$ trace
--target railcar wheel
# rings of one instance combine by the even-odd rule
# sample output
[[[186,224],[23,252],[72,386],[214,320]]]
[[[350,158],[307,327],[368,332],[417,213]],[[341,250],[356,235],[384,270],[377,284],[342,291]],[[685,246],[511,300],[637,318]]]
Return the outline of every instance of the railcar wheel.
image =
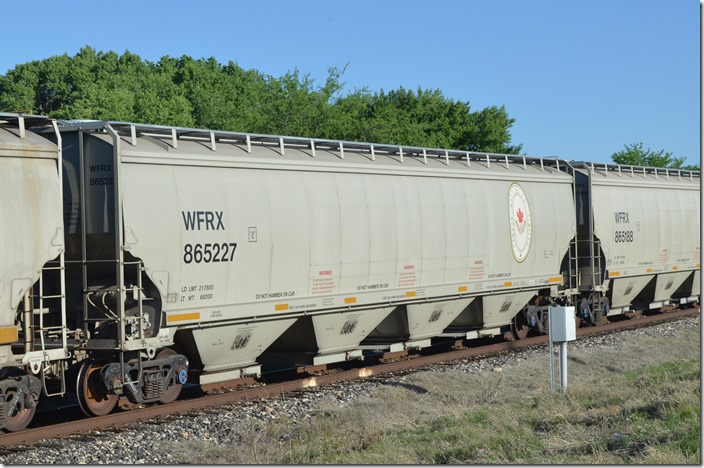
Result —
[[[580,315],[576,313],[575,318],[575,325],[576,329],[579,329],[581,327],[582,323],[582,319]]]
[[[88,359],[81,366],[78,373],[76,388],[77,398],[82,411],[88,416],[101,416],[109,414],[116,406],[120,396],[113,394],[109,394],[105,388],[100,378],[100,370],[110,362],[106,360],[92,360]]]
[[[35,414],[37,406],[27,407],[21,404],[17,406],[24,406],[24,408],[13,410],[12,414],[5,414],[5,424],[3,428],[7,431],[14,432],[22,430],[26,428],[32,420]],[[6,401],[11,402],[16,395],[13,391],[12,395],[9,392],[6,396]],[[23,398],[21,394],[19,398]]]
[[[15,411],[13,415],[7,417],[5,424],[4,429],[10,432],[14,432],[22,430],[26,428],[34,417],[36,410],[36,404],[35,406],[17,411]]]
[[[171,403],[177,399],[180,393],[182,388],[182,384],[176,383],[172,383],[165,389],[163,396],[158,400],[164,404]],[[171,356],[178,354],[171,349],[166,348],[159,352],[155,359],[162,359]]]
[[[526,320],[525,315],[522,310],[514,317],[511,323],[511,330],[513,337],[517,340],[521,340],[526,338],[530,330],[529,325]]]

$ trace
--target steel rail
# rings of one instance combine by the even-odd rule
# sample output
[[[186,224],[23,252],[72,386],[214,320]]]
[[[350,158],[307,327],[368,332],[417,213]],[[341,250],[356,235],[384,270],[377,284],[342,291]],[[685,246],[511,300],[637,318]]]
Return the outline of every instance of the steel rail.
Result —
[[[34,443],[46,439],[66,438],[96,430],[113,430],[132,423],[199,411],[248,400],[254,400],[272,396],[278,396],[301,389],[331,384],[337,382],[417,369],[430,365],[482,356],[487,356],[540,345],[547,345],[548,336],[538,336],[520,340],[513,340],[472,348],[465,348],[432,355],[410,355],[405,359],[358,368],[305,377],[277,383],[264,384],[257,387],[202,396],[194,399],[181,400],[165,405],[158,405],[124,411],[118,411],[108,415],[67,422],[0,435],[0,447],[12,447]],[[690,316],[700,315],[700,308],[696,307],[626,320],[590,327],[579,328],[576,333],[578,337],[606,334],[658,324]],[[225,387],[229,382],[223,382],[216,387]]]

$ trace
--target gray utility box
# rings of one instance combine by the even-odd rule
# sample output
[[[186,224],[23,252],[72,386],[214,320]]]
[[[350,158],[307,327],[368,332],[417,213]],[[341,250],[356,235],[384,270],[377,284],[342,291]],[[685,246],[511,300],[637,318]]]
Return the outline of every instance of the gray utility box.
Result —
[[[564,342],[576,340],[576,332],[575,309],[572,305],[568,307],[549,307],[549,330],[551,337],[551,341],[556,342]]]

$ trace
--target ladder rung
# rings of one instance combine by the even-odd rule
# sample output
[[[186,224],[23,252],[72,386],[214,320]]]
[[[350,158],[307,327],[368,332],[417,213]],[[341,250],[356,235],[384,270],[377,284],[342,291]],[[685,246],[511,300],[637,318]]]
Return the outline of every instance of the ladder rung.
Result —
[[[54,325],[52,326],[45,326],[41,328],[37,327],[36,330],[61,330],[66,328],[65,326],[61,325]]]
[[[48,299],[53,299],[66,297],[63,295],[51,295],[49,296],[39,296],[39,299],[43,300]]]

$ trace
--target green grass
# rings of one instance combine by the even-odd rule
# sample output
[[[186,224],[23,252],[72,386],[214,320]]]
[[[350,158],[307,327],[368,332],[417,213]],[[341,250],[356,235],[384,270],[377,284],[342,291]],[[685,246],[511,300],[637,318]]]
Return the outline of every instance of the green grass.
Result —
[[[666,352],[662,362],[615,372],[583,359],[590,372],[577,372],[567,394],[550,394],[543,361],[534,364],[536,371],[527,363],[514,372],[470,374],[455,372],[418,373],[407,377],[408,384],[428,390],[420,393],[401,386],[382,386],[374,399],[361,400],[351,407],[339,408],[331,404],[318,409],[310,419],[291,425],[291,421],[252,423],[232,430],[230,447],[224,448],[207,442],[191,441],[186,451],[179,447],[177,463],[356,464],[636,464],[701,464],[700,359],[695,350],[681,359],[672,360]],[[623,349],[613,352],[623,356]]]
[[[700,463],[700,373],[698,361],[681,361],[648,368],[643,372],[614,376],[612,390],[605,394],[603,388],[579,387],[564,395],[543,395],[528,405],[518,402],[492,404],[469,410],[460,416],[439,418],[421,423],[414,428],[389,433],[364,449],[347,454],[346,463],[365,463],[383,456],[391,463],[528,463],[660,463],[664,458],[670,463]],[[407,455],[412,454],[411,458],[394,459],[394,451]],[[311,459],[312,463],[329,463],[325,456]]]

